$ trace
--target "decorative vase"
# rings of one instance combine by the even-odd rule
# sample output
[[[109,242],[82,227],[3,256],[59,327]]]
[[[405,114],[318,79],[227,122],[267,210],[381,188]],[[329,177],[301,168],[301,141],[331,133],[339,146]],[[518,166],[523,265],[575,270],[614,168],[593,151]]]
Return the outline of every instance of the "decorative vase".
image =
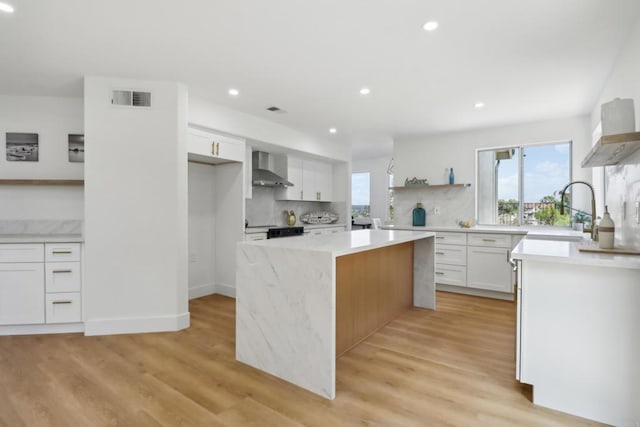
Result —
[[[609,214],[608,210],[608,206],[605,206],[605,211],[601,220],[599,224],[598,232],[599,238],[599,247],[602,249],[613,249],[614,245],[615,231],[615,225]]]
[[[295,214],[293,210],[290,210],[287,215],[287,225],[291,227],[292,226],[294,226],[296,222],[296,218]]]
[[[417,203],[415,208],[413,210],[413,220],[412,225],[415,226],[425,226],[426,224],[426,213],[424,209],[423,210],[422,205],[421,203]]]
[[[450,169],[449,178],[449,184],[452,185],[454,184],[455,180],[454,169],[452,168]]]

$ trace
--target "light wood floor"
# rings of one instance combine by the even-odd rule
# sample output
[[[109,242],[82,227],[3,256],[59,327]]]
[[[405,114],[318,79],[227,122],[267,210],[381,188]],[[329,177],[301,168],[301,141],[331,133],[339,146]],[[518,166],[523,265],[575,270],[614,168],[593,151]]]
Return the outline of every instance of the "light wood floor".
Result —
[[[136,426],[179,425],[206,426],[294,426],[299,425],[322,426],[354,425],[369,426],[433,426],[438,425],[491,426],[536,425],[541,426],[590,424],[584,420],[530,404],[530,390],[514,381],[514,303],[445,293],[437,293],[438,311],[411,309],[339,359],[337,363],[337,398],[329,401],[234,361],[235,301],[220,295],[191,300],[191,329],[174,333],[87,337],[78,334],[0,337],[0,426],[91,426],[114,425]]]

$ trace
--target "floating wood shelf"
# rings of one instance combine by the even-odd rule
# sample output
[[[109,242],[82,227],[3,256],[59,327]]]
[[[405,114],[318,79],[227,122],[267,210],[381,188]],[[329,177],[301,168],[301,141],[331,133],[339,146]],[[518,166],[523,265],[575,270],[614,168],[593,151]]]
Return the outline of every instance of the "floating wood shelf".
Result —
[[[79,186],[84,185],[84,180],[71,180],[49,179],[0,179],[0,185],[58,185],[75,186]]]
[[[630,133],[604,136],[600,138],[590,151],[582,162],[582,167],[593,167],[620,164],[624,159],[640,149],[640,132],[632,132]]]
[[[410,186],[399,186],[389,187],[390,189],[395,190],[410,190],[423,189],[446,188],[456,188],[469,187],[471,184],[445,184],[443,185],[432,185]]]

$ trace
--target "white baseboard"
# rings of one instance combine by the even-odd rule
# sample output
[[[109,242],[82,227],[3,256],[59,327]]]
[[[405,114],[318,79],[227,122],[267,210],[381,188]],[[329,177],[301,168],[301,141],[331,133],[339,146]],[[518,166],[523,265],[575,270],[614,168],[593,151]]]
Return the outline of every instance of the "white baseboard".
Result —
[[[0,336],[11,335],[22,335],[45,334],[70,333],[80,333],[84,331],[85,327],[83,323],[68,323],[64,324],[45,324],[23,325],[12,325],[0,326]]]
[[[210,284],[198,286],[193,288],[189,288],[189,299],[198,298],[210,295],[217,294],[223,295],[228,297],[235,298],[236,294],[236,290],[234,286],[220,283],[216,284]]]
[[[85,335],[89,336],[98,335],[107,335],[137,333],[162,332],[167,332],[181,330],[189,327],[190,323],[190,314],[187,312],[179,315],[171,316],[142,317],[134,318],[104,319],[87,320],[85,323]]]
[[[191,299],[198,298],[216,293],[216,286],[213,284],[205,284],[207,285],[202,285],[191,288],[188,289],[188,298]]]
[[[457,286],[440,284],[436,284],[436,290],[469,295],[476,296],[498,299],[505,300],[514,301],[514,294],[512,293],[500,292]]]
[[[215,293],[229,297],[234,298],[236,297],[236,291],[235,286],[224,284],[218,283],[215,287]]]

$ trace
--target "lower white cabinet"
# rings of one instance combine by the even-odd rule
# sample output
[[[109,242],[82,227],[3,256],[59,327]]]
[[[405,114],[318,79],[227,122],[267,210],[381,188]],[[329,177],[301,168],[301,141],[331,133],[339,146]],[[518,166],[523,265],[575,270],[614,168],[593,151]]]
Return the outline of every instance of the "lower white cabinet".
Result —
[[[0,325],[40,324],[45,322],[44,311],[44,264],[40,262],[22,262],[18,263],[0,263]]]
[[[0,325],[20,325],[64,323],[76,323],[82,321],[81,299],[81,280],[80,243],[26,244],[0,244]]]
[[[469,246],[467,249],[468,253],[467,260],[467,273],[468,271],[467,284],[468,287],[502,292],[513,292],[513,273],[509,261],[510,250],[505,248],[485,247],[481,247]]]

